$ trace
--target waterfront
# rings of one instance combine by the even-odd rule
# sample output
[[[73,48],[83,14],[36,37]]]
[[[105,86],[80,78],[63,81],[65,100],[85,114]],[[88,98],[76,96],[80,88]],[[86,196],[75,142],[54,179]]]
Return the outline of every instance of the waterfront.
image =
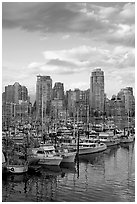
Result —
[[[92,155],[88,155],[80,156],[79,161],[74,165],[60,167],[52,169],[48,169],[44,168],[42,170],[41,175],[25,175],[27,176],[20,175],[9,177],[5,180],[4,178],[2,185],[2,202],[44,202],[48,201],[63,202],[134,202],[135,200],[135,145],[136,144],[132,143],[125,146],[119,146],[108,149],[104,152]]]

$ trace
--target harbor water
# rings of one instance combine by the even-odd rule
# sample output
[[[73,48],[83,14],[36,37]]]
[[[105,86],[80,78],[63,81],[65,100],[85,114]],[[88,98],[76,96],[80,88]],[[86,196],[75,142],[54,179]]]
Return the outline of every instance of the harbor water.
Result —
[[[135,142],[130,144],[120,146],[112,147],[101,153],[81,156],[79,157],[79,161],[76,161],[75,164],[67,165],[69,164],[59,167],[53,167],[52,168],[43,167],[40,175],[22,175],[10,176],[3,178],[2,185],[2,202],[44,202],[48,201],[61,202],[135,202]]]

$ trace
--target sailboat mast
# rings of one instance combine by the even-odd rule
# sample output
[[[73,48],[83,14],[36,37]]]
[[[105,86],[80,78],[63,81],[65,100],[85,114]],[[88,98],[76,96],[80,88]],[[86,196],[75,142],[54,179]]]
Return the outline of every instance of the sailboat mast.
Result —
[[[87,131],[89,131],[89,106],[87,104]]]
[[[73,129],[74,127],[73,135],[75,139],[75,111],[74,113],[74,126]]]
[[[129,108],[128,110],[128,137],[129,135]]]
[[[42,87],[42,138],[43,136],[43,85]]]
[[[76,110],[77,108],[77,156],[79,156],[79,125],[78,127],[79,123],[79,112],[78,108],[80,107],[77,106]]]

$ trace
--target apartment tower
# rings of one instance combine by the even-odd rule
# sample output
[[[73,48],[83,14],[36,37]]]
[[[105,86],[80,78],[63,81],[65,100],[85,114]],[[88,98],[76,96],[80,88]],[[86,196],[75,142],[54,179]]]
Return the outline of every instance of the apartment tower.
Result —
[[[37,119],[41,119],[42,115],[44,117],[49,114],[50,110],[51,99],[52,95],[52,80],[50,76],[43,76],[39,75],[37,76],[36,91],[36,115]]]
[[[103,112],[104,110],[104,72],[99,68],[96,69],[95,68],[91,74],[90,81],[90,107],[92,111],[96,111]]]
[[[53,99],[56,99],[54,98],[62,100],[64,99],[64,87],[63,83],[59,82],[56,82],[53,88]]]

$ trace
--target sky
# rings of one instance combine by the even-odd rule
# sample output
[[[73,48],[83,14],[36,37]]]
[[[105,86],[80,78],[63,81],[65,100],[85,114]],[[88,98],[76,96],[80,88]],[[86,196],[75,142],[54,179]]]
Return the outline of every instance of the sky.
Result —
[[[63,82],[65,90],[78,88],[84,90],[90,88],[90,80],[91,72],[96,68],[100,68],[104,71],[105,83],[105,92],[110,99],[113,94],[116,94],[123,88],[130,86],[135,89],[135,2],[86,2],[88,3],[76,2],[3,2],[2,5],[2,91],[4,91],[5,86],[19,82],[22,86],[26,86],[31,97],[35,98],[37,75],[50,75],[53,81],[53,87],[55,82]]]

